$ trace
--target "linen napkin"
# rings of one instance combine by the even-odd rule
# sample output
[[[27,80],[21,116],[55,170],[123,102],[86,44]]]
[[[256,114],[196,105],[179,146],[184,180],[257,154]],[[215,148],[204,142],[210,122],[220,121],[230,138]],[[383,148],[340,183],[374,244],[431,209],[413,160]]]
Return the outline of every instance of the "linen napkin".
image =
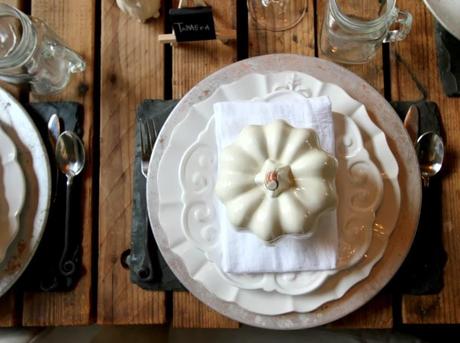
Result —
[[[216,197],[217,219],[222,230],[220,241],[222,253],[221,267],[224,272],[232,273],[293,272],[299,271],[332,269],[336,267],[337,259],[338,239],[336,211],[329,212],[321,216],[317,224],[319,228],[311,237],[302,239],[286,236],[281,238],[272,245],[268,245],[250,232],[237,231],[228,220],[225,207]],[[243,128],[248,125],[264,125],[281,118],[295,128],[311,128],[317,131],[322,149],[335,156],[335,145],[333,119],[330,100],[326,96],[293,102],[273,102],[251,101],[223,102],[214,104],[214,114],[217,148],[218,153],[236,139]]]

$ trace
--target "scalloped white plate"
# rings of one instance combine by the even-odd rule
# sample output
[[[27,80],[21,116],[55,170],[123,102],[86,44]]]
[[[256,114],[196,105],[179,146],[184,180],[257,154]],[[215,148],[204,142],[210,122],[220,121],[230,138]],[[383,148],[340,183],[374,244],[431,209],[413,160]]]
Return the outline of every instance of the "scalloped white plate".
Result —
[[[24,204],[20,215],[18,232],[7,250],[6,256],[0,264],[0,296],[7,292],[20,276],[28,265],[38,246],[45,228],[48,215],[51,193],[51,177],[48,156],[40,135],[34,123],[25,110],[11,94],[0,88],[0,124],[2,128],[14,144],[17,151],[17,158],[23,172],[27,191],[25,195]]]
[[[359,129],[350,117],[334,112],[334,119],[336,138],[336,153],[339,163],[336,181],[339,198],[338,218],[339,240],[338,266],[336,270],[309,271],[290,273],[265,273],[246,275],[237,275],[220,272],[222,276],[229,280],[236,287],[247,289],[260,289],[294,295],[304,294],[313,291],[324,283],[327,277],[355,264],[363,257],[371,242],[375,212],[380,204],[383,196],[383,182],[379,171],[371,160],[363,144]],[[221,254],[219,240],[220,229],[218,219],[218,204],[214,196],[215,177],[217,173],[217,150],[214,129],[214,121],[212,119],[181,159],[179,170],[182,194],[182,220],[181,227],[176,227],[172,230],[182,230],[185,239],[204,252],[208,259],[220,266]],[[267,101],[303,101],[306,97],[297,92],[284,90],[271,93],[263,99]],[[223,87],[240,87],[240,83],[250,83],[255,74],[251,74],[234,83]],[[320,244],[315,235],[308,240],[309,245]],[[210,104],[223,100],[212,96],[206,101]],[[187,256],[181,256],[186,266],[188,263]],[[177,247],[171,246],[172,251]]]
[[[404,260],[416,231],[421,202],[421,186],[416,155],[411,141],[391,106],[379,93],[363,80],[349,71],[333,63],[315,58],[286,54],[273,54],[247,59],[225,67],[197,84],[179,103],[167,120],[160,133],[151,158],[147,183],[147,196],[149,216],[157,243],[166,261],[181,282],[199,299],[217,311],[237,321],[258,327],[278,329],[297,329],[322,325],[337,319],[355,310],[371,299],[391,278]],[[166,229],[159,221],[159,194],[162,196],[161,213],[175,213],[177,226],[181,226],[180,212],[176,207],[181,190],[178,180],[178,168],[182,154],[177,155],[174,159],[166,159],[159,163],[176,130],[186,134],[175,142],[174,149],[185,152],[203,129],[210,117],[201,115],[198,107],[191,107],[208,98],[222,85],[231,83],[251,73],[269,75],[287,70],[304,73],[328,83],[334,83],[365,105],[370,112],[371,120],[367,119],[373,131],[365,132],[361,128],[368,126],[358,117],[352,118],[361,130],[365,147],[382,173],[385,193],[375,221],[372,243],[368,251],[369,256],[379,249],[384,256],[378,264],[370,258],[364,259],[349,270],[341,272],[328,279],[318,290],[306,295],[293,296],[259,290],[243,290],[231,285],[222,277],[213,278],[214,270],[206,265],[201,269],[198,262],[191,274],[207,282],[207,287],[193,279],[183,261],[178,255],[187,254],[197,261],[204,256],[203,252],[192,246],[183,245],[177,255],[170,248],[177,236],[166,235]],[[400,167],[399,174],[395,175],[395,169],[385,161],[385,151],[388,147],[387,138],[396,159],[393,164]],[[254,85],[241,85],[239,92],[246,100],[254,97]],[[289,90],[298,90],[300,86],[293,83],[292,78],[276,82]],[[168,177],[163,174],[164,182],[157,184],[157,176],[169,169]],[[399,198],[404,209],[399,213],[399,217],[384,215],[389,213],[398,214]],[[310,299],[324,304],[313,311]],[[333,107],[342,108],[344,101],[333,102]],[[279,315],[266,315],[272,306]],[[387,228],[395,227],[395,232],[389,238]],[[194,119],[184,124],[184,118],[189,116]],[[355,283],[351,289],[347,288],[350,282]],[[402,191],[397,193],[398,181]],[[352,109],[347,105],[345,110]],[[256,89],[263,93],[264,89]],[[381,258],[376,254],[375,259]]]
[[[159,166],[158,180],[159,200],[159,220],[169,243],[169,247],[183,262],[190,276],[222,300],[233,302],[252,312],[269,315],[276,315],[294,311],[303,312],[312,311],[326,302],[339,298],[356,283],[368,276],[373,266],[382,256],[390,234],[394,227],[399,210],[398,165],[388,146],[383,132],[372,123],[363,105],[350,97],[344,90],[334,84],[324,83],[306,74],[297,72],[282,72],[267,74],[249,74],[229,84],[220,86],[208,99],[192,105],[186,117],[174,130]],[[368,154],[364,146],[371,145],[370,151],[379,151],[379,155],[373,154],[372,158],[390,183],[384,188],[390,207],[388,212],[379,213],[376,224],[383,233],[384,239],[371,239],[369,224],[374,221],[374,212],[371,218],[353,217],[356,222],[368,227],[363,235],[355,234],[354,238],[362,238],[360,243],[344,248],[352,239],[342,241],[341,256],[346,251],[351,255],[345,263],[351,265],[361,260],[359,267],[345,270],[338,274],[330,271],[309,273],[290,273],[286,275],[265,274],[261,275],[229,276],[221,272],[217,265],[209,260],[218,258],[215,253],[218,230],[215,226],[212,208],[213,180],[196,173],[196,167],[187,173],[191,179],[184,180],[184,170],[181,166],[181,161],[188,161],[193,149],[200,148],[201,152],[191,166],[201,165],[207,176],[215,174],[210,159],[213,155],[213,147],[201,140],[193,147],[197,134],[189,129],[194,126],[202,132],[213,113],[213,104],[220,101],[239,100],[270,97],[281,91],[308,96],[329,96],[332,103],[332,110],[343,114],[352,124],[342,126],[350,131],[345,133],[343,139],[338,139],[337,150],[339,156],[349,156],[344,160],[352,166],[354,162],[368,160]],[[171,189],[171,175],[175,174],[178,169],[181,182],[177,193]],[[371,198],[367,205],[373,210],[380,202],[380,197]],[[199,195],[198,199],[183,196],[184,189]],[[340,281],[337,287],[326,287],[334,281],[323,284],[329,278]],[[344,234],[359,230],[359,225],[354,224],[350,230],[343,230]],[[351,202],[352,194],[343,192],[344,201]],[[348,177],[352,179],[359,173],[366,174],[361,167],[358,172]],[[356,257],[351,252],[355,249],[360,250]],[[371,243],[365,259],[361,258]],[[191,145],[191,150],[182,149]],[[390,193],[396,195],[389,200]],[[337,175],[346,175],[346,171]],[[359,135],[360,129],[364,140]],[[347,207],[341,211],[351,210]],[[304,281],[310,282],[305,286]]]
[[[16,148],[13,142],[4,131],[0,128],[0,229],[0,264],[3,260],[9,246],[18,233],[20,214],[24,203],[26,190],[25,185],[24,175],[17,159],[17,153]]]

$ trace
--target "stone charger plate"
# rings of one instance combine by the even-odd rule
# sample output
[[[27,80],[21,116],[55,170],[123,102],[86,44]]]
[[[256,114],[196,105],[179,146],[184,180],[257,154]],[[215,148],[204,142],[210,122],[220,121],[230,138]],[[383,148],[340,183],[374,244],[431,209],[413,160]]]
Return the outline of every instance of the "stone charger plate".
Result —
[[[294,55],[277,54],[263,56],[242,61],[229,66],[217,72],[201,82],[189,92],[177,106],[174,112],[165,124],[157,142],[152,156],[147,187],[148,191],[149,213],[154,233],[160,249],[169,265],[184,285],[199,299],[219,312],[233,319],[250,325],[275,329],[295,329],[313,327],[333,321],[357,309],[377,294],[392,277],[403,261],[411,245],[417,226],[421,201],[421,186],[418,165],[414,149],[408,136],[399,119],[389,103],[367,83],[354,74],[339,66],[327,61]],[[182,120],[192,104],[208,98],[220,85],[232,82],[249,73],[265,73],[286,71],[287,70],[306,73],[324,82],[334,83],[345,90],[349,95],[365,105],[373,122],[384,131],[389,145],[399,164],[399,182],[401,190],[401,212],[383,258],[374,268],[368,278],[356,285],[341,298],[326,304],[311,312],[305,313],[290,313],[274,316],[256,314],[248,311],[235,304],[220,300],[213,294],[209,292],[199,283],[190,278],[180,258],[169,250],[167,240],[157,219],[158,205],[158,194],[155,186],[157,173],[157,167],[174,127]]]

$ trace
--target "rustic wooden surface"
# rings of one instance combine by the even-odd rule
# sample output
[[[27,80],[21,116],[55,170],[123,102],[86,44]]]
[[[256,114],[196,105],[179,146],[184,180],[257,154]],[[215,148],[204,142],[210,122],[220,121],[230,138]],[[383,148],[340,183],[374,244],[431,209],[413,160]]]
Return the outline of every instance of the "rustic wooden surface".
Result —
[[[99,201],[99,250],[97,307],[97,322],[101,324],[158,324],[166,322],[165,293],[145,291],[130,282],[128,270],[123,268],[120,262],[121,253],[130,247],[131,236],[133,159],[134,153],[135,113],[137,105],[145,98],[163,98],[164,82],[163,73],[164,65],[163,48],[157,41],[157,35],[163,32],[163,18],[143,24],[121,13],[114,0],[104,0],[102,4],[101,17],[101,60],[100,135],[100,178]]]
[[[460,172],[458,161],[460,154],[460,138],[459,134],[460,124],[459,116],[460,98],[449,98],[444,95],[438,72],[434,35],[434,24],[433,17],[421,2],[410,0],[399,0],[398,7],[410,10],[415,18],[412,31],[407,40],[393,46],[391,57],[392,96],[393,100],[415,100],[421,98],[421,94],[410,74],[414,75],[426,91],[428,100],[436,102],[439,107],[446,135],[446,148],[447,152],[443,174],[442,184],[443,190],[442,206],[443,210],[443,240],[448,259],[444,274],[445,287],[439,295],[414,296],[403,296],[402,315],[403,323],[410,324],[460,324],[460,269],[458,265],[460,257],[460,209],[458,205],[460,198]]]
[[[163,98],[165,93],[179,99],[199,81],[216,70],[236,61],[238,48],[235,42],[227,43],[214,41],[177,44],[172,47],[172,74],[165,73],[164,47],[157,42],[157,35],[164,33],[164,12],[161,18],[142,24],[120,12],[114,0],[103,0],[100,4],[91,0],[71,1],[45,0],[10,0],[6,2],[30,10],[33,14],[44,19],[61,36],[89,62],[87,71],[75,78],[66,90],[58,96],[42,98],[31,97],[31,100],[77,100],[85,105],[85,142],[89,158],[86,169],[83,193],[84,232],[83,239],[85,276],[73,292],[48,294],[34,293],[21,294],[13,290],[0,299],[0,326],[24,325],[28,326],[102,324],[160,324],[169,323],[178,328],[236,328],[240,325],[210,309],[187,292],[173,292],[170,305],[166,293],[145,291],[129,282],[129,272],[120,264],[120,256],[130,245],[135,115],[136,106],[145,98]],[[447,155],[443,181],[443,198],[444,242],[449,258],[445,273],[445,289],[437,296],[404,296],[402,303],[402,321],[407,324],[423,324],[460,323],[460,272],[456,265],[460,252],[460,211],[457,207],[460,191],[460,178],[455,161],[460,154],[459,122],[456,117],[460,103],[460,99],[448,98],[443,94],[437,70],[432,17],[419,0],[398,0],[398,7],[411,11],[414,17],[413,30],[408,39],[391,47],[390,62],[385,64],[381,53],[370,63],[348,68],[369,82],[382,94],[390,92],[384,89],[385,82],[391,85],[392,100],[414,100],[422,97],[410,74],[416,75],[428,94],[428,99],[437,102],[440,107],[447,136]],[[272,53],[294,53],[322,57],[317,41],[324,14],[324,0],[307,0],[307,13],[297,26],[285,32],[277,33],[259,29],[249,15],[248,56]],[[335,328],[391,328],[394,324],[392,313],[392,295],[383,292],[362,308],[329,326]],[[213,7],[218,32],[236,28],[236,0],[228,1],[208,0]],[[95,167],[92,160],[93,142],[100,155]],[[99,184],[92,185],[92,172],[99,174]],[[92,252],[92,232],[99,238]],[[20,94],[15,87],[7,86],[7,90]],[[97,278],[93,281],[91,271],[97,271]],[[93,191],[98,191],[98,198],[92,198]],[[386,74],[392,80],[384,80]],[[22,307],[22,313],[15,312]]]

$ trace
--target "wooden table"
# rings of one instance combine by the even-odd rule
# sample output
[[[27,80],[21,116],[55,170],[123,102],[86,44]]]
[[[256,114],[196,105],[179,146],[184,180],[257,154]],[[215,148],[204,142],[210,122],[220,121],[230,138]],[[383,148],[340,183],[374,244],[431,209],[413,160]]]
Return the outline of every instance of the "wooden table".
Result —
[[[75,78],[64,92],[55,97],[37,98],[31,95],[30,100],[60,99],[80,101],[85,107],[84,130],[89,162],[86,168],[82,202],[84,216],[83,231],[83,264],[86,272],[75,290],[68,293],[21,293],[14,288],[0,300],[0,326],[46,326],[98,324],[171,324],[175,327],[237,328],[239,324],[220,315],[185,292],[170,293],[145,291],[130,283],[128,271],[120,264],[120,256],[130,245],[133,163],[136,106],[144,99],[159,98],[180,98],[195,84],[209,74],[243,57],[272,53],[294,53],[318,57],[318,37],[326,0],[308,0],[308,10],[302,21],[293,29],[279,33],[257,30],[245,10],[245,0],[206,0],[213,7],[217,29],[221,31],[237,29],[236,20],[238,12],[238,42],[207,41],[164,46],[157,41],[157,36],[165,32],[165,15],[144,25],[121,13],[114,0],[63,0],[9,0],[8,2],[31,14],[42,18],[76,50],[82,54],[88,63],[87,71]],[[420,0],[398,0],[398,6],[411,12],[414,17],[413,31],[405,41],[385,47],[370,64],[348,67],[364,78],[389,100],[416,100],[422,98],[421,87],[426,91],[428,99],[437,102],[440,108],[447,137],[447,155],[443,181],[443,240],[449,257],[445,271],[445,287],[439,295],[395,297],[383,291],[363,308],[330,325],[334,327],[389,328],[401,324],[460,324],[460,227],[460,212],[458,208],[460,197],[460,175],[456,157],[460,155],[460,122],[457,118],[460,99],[448,98],[443,94],[437,69],[433,19]],[[30,96],[9,86],[7,88],[24,101]],[[247,32],[249,44],[244,45],[244,37]],[[171,1],[165,1],[164,7],[171,7]]]

